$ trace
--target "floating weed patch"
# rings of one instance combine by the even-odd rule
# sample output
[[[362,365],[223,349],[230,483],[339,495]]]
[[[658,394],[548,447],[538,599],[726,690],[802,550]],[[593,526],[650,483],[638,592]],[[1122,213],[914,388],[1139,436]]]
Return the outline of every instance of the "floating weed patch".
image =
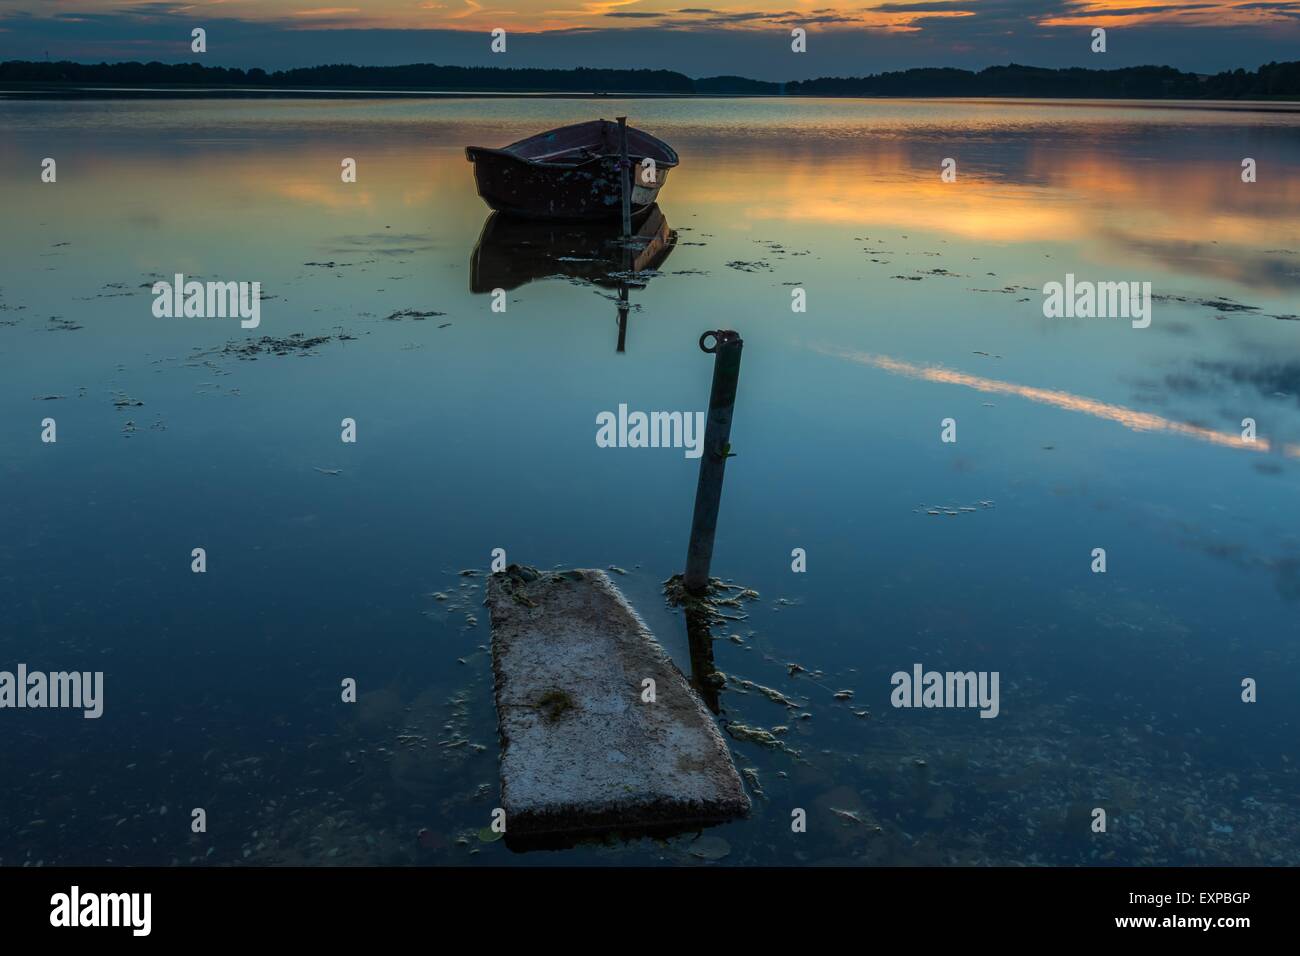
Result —
[[[742,692],[756,692],[766,697],[774,703],[792,709],[800,709],[800,705],[790,699],[775,689],[740,678],[732,678],[732,685]]]
[[[745,613],[731,614],[721,609],[725,608],[739,610],[744,608],[744,602],[758,601],[759,593],[749,588],[724,582],[717,578],[711,578],[705,592],[699,595],[693,594],[686,589],[682,574],[676,574],[663,582],[663,593],[669,607],[682,608],[690,615],[701,615],[704,622],[709,625],[720,624],[725,621],[743,621],[749,616]]]
[[[755,727],[735,722],[730,722],[725,725],[726,732],[737,741],[753,743],[772,750],[780,750],[788,753],[795,757],[799,757],[800,753],[787,745],[773,732],[760,727]]]
[[[314,354],[313,350],[319,346],[335,340],[346,340],[352,338],[344,334],[333,336],[329,335],[308,337],[302,333],[293,333],[286,337],[280,338],[265,336],[255,339],[233,340],[220,350],[223,354],[232,355],[242,360],[254,360],[260,355],[274,355],[281,356],[293,354],[305,355]]]
[[[395,311],[384,318],[389,321],[398,321],[403,319],[424,320],[428,318],[444,316],[446,313],[438,311],[422,311],[411,309]]]

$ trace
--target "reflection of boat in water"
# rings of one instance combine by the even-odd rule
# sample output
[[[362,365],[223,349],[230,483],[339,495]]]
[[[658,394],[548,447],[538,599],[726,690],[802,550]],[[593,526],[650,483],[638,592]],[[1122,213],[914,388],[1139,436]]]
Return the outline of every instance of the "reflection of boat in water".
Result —
[[[565,277],[611,288],[641,283],[633,274],[657,269],[670,254],[677,239],[657,204],[648,208],[629,244],[621,242],[619,225],[550,223],[515,219],[498,212],[488,216],[471,259],[471,292],[485,293],[497,288],[511,290],[533,280],[550,277]]]
[[[473,163],[478,194],[495,210],[526,218],[565,221],[619,220],[622,208],[621,144],[618,124],[602,119],[554,129],[500,148],[466,147],[466,158]],[[670,146],[648,133],[627,126],[627,154],[631,164],[631,209],[634,219],[653,206],[670,170],[679,164],[678,156]],[[653,161],[653,175],[647,182],[642,163]]]
[[[647,209],[629,240],[622,239],[621,227],[611,224],[566,224],[521,220],[495,212],[487,218],[471,259],[470,278],[471,292],[478,293],[515,289],[535,279],[562,278],[617,290],[618,352],[624,352],[630,308],[629,288],[642,287],[671,253],[677,239],[658,206],[654,204]]]

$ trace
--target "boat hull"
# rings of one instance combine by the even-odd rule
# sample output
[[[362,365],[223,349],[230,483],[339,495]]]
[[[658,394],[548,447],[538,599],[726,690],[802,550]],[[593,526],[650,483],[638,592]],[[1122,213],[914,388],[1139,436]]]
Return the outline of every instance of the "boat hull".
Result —
[[[618,160],[613,157],[597,157],[577,165],[553,165],[533,163],[499,151],[469,147],[466,155],[473,163],[478,193],[492,209],[519,218],[554,221],[616,221],[620,219],[622,207],[621,178]],[[653,185],[640,183],[640,170],[634,167],[631,173],[633,184],[631,205],[634,218],[638,218],[654,205],[670,170],[657,168]]]

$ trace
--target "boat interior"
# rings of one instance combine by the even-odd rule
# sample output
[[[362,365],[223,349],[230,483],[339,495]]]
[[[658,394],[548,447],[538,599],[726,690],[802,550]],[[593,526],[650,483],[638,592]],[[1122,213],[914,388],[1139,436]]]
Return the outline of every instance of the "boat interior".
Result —
[[[604,119],[559,128],[530,137],[504,147],[501,151],[528,161],[556,165],[578,165],[603,156],[617,156],[620,150],[618,124]],[[647,134],[628,127],[628,154],[635,159],[650,157],[661,167],[672,167],[678,164],[677,154],[666,144]]]

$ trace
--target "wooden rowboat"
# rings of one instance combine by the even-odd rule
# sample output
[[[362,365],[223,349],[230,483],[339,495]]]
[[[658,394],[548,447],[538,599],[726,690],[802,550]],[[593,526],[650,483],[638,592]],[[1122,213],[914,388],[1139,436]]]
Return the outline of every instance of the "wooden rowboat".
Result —
[[[621,215],[621,188],[619,124],[602,119],[549,130],[498,149],[472,146],[466,148],[466,158],[473,163],[478,193],[492,209],[521,218],[566,221],[618,220]],[[654,204],[670,170],[678,165],[678,155],[669,145],[643,131],[627,127],[627,136],[632,188],[631,204],[633,217],[638,219]]]

